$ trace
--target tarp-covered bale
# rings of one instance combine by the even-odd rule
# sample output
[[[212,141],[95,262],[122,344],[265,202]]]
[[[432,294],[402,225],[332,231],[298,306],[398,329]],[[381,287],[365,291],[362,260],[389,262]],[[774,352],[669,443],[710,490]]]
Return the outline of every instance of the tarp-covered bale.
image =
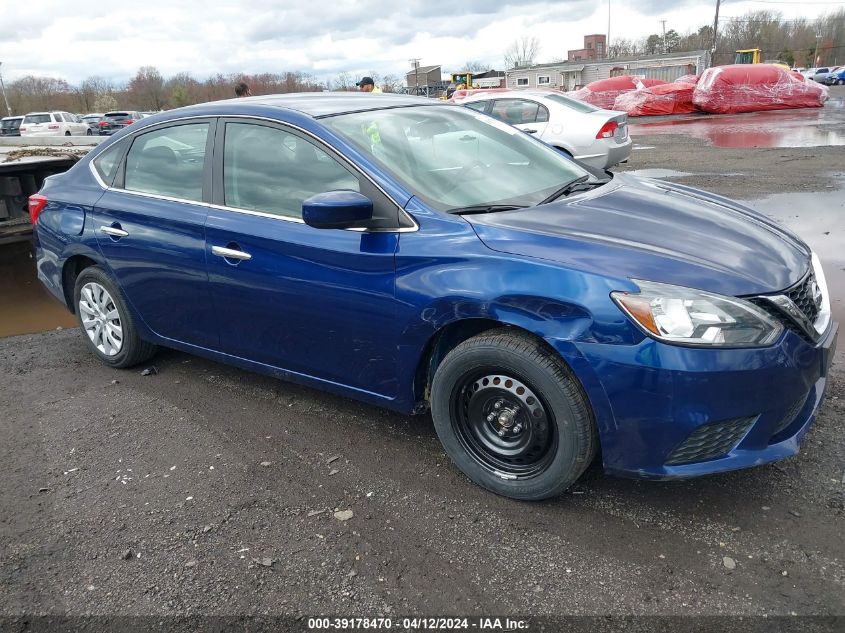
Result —
[[[814,82],[799,81],[791,72],[773,64],[740,64],[708,68],[704,71],[693,92],[693,102],[701,110],[712,113],[738,113],[795,108],[806,108],[821,107],[827,98],[828,88]]]
[[[665,84],[666,82],[661,80],[644,78],[644,79],[628,76],[618,76],[592,82],[583,88],[566,93],[569,96],[604,109],[612,109],[614,102],[619,95],[639,89]]]
[[[695,74],[688,74],[680,77],[673,82],[676,83],[684,83],[694,85],[699,81],[701,75]]]
[[[675,83],[665,84],[621,94],[614,102],[613,109],[624,111],[630,116],[649,116],[691,113],[697,110],[692,99],[695,87],[693,83]]]

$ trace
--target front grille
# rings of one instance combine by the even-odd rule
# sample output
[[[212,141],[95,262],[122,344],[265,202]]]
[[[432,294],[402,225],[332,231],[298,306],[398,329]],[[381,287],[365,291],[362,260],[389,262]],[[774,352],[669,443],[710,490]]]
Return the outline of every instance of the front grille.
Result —
[[[811,268],[807,275],[800,281],[780,294],[787,296],[808,320],[811,324],[815,322],[819,314],[819,308],[814,301],[814,290],[817,286],[814,273]],[[814,344],[814,340],[795,319],[764,297],[754,297],[749,300],[762,309],[773,318],[782,324],[788,329],[797,334],[806,341]]]
[[[815,304],[814,291],[817,287],[814,273],[812,268],[808,275],[800,282],[785,292],[785,293],[808,319],[811,323],[815,323],[817,317],[819,312],[819,307]]]
[[[757,416],[752,416],[712,423],[700,427],[694,432],[681,444],[672,451],[665,463],[667,465],[675,465],[706,461],[722,456],[736,445],[756,420]]]

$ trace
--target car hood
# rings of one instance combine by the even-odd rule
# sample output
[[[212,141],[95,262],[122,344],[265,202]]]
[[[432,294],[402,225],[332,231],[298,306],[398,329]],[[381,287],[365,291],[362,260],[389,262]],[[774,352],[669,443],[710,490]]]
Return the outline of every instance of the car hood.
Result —
[[[719,196],[684,186],[618,173],[607,185],[548,204],[514,211],[464,216],[487,247],[496,251],[554,261],[572,268],[615,278],[642,279],[685,286],[735,296],[775,292],[791,286],[801,278],[809,266],[810,250],[799,238],[759,213]]]

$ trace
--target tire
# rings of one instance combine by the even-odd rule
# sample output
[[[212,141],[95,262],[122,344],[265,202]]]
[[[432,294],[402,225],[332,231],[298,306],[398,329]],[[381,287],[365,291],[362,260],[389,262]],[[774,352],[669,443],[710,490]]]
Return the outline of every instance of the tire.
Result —
[[[67,136],[71,136],[71,135],[70,131],[66,131],[64,135]]]
[[[89,128],[86,132],[86,136],[92,136],[93,134],[91,129]]]
[[[155,354],[157,346],[142,340],[139,336],[130,312],[117,286],[99,266],[91,266],[83,270],[76,279],[74,290],[74,305],[83,338],[91,351],[106,365],[117,368],[128,368],[147,360]],[[98,331],[96,325],[100,326]]]
[[[559,495],[577,480],[595,457],[598,441],[595,424],[585,393],[570,369],[558,355],[529,334],[505,328],[480,334],[458,345],[445,357],[435,373],[431,391],[431,408],[435,429],[447,453],[458,468],[477,484],[500,495],[521,500],[538,500]]]

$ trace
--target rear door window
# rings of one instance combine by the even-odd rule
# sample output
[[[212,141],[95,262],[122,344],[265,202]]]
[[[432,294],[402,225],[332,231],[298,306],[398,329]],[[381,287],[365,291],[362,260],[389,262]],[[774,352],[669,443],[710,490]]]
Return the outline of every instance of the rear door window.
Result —
[[[32,114],[30,115],[26,115],[24,120],[24,124],[38,124],[47,123],[51,122],[51,118],[49,114]]]
[[[538,120],[539,103],[523,99],[499,99],[494,102],[491,112],[492,116],[508,124],[514,125],[533,123]],[[545,118],[540,120],[548,121],[548,113],[546,110]]]
[[[124,186],[126,190],[194,201],[203,201],[203,178],[209,127],[209,123],[192,123],[163,128],[136,137],[127,155],[124,180]]]

